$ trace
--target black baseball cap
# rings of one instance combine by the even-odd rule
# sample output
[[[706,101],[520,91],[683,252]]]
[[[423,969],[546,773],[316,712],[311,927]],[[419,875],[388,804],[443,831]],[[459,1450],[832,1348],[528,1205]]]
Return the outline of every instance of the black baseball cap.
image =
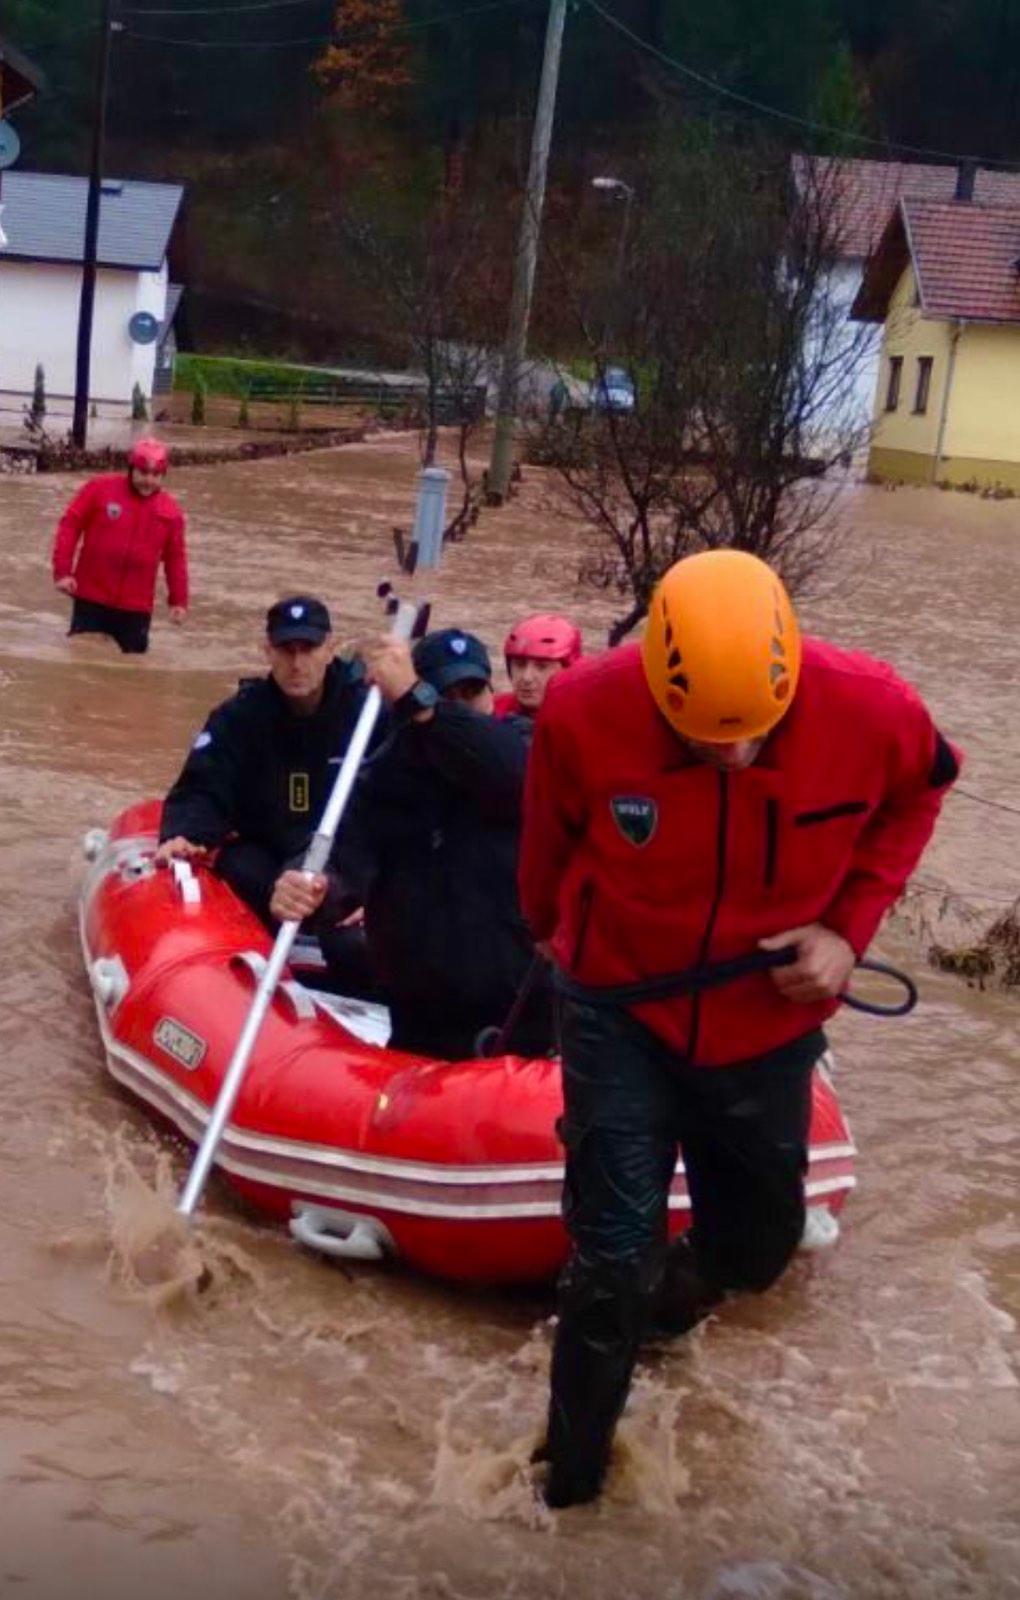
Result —
[[[419,675],[441,693],[457,682],[470,680],[490,682],[492,674],[491,662],[485,646],[476,636],[457,628],[449,628],[428,633],[414,648],[413,657],[414,666]]]
[[[266,633],[271,644],[280,645],[290,642],[302,641],[314,644],[322,643],[332,630],[330,614],[325,604],[315,597],[300,595],[280,600],[270,607],[266,616]]]

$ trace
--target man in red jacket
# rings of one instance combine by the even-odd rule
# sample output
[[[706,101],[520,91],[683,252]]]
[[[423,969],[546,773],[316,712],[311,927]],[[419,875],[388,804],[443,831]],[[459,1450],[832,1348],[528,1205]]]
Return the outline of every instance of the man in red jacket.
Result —
[[[188,576],[184,516],[176,500],[162,488],[168,467],[167,448],[156,439],[141,439],[130,448],[127,475],[106,475],[92,479],[73,497],[58,526],[53,551],[53,574],[56,587],[74,599],[69,634],[98,633],[112,637],[126,654],[147,652],[157,573],[161,564],[165,570],[171,621],[178,626],[184,622],[188,603]]]
[[[923,852],[959,762],[917,695],[880,661],[802,637],[785,589],[767,565],[745,552],[702,553],[675,564],[652,597],[644,641],[583,663],[551,682],[536,728],[527,789],[520,872],[522,910],[560,971],[566,1155],[564,1215],[574,1248],[563,1281],[552,1367],[545,1496],[556,1507],[597,1496],[641,1339],[651,1319],[684,1332],[730,1291],[767,1289],[788,1263],[803,1234],[811,1073],[825,1046],[824,1027],[855,967]],[[692,1231],[666,1252],[667,1198],[679,1147],[692,1202]],[[756,953],[794,949],[793,964],[755,971]],[[702,980],[722,962],[741,974],[717,988]],[[650,979],[695,969],[689,986],[651,984]]]
[[[583,646],[580,630],[566,618],[555,614],[537,614],[523,619],[512,628],[504,643],[504,656],[512,690],[496,697],[495,712],[498,717],[514,716],[534,718],[540,709],[548,684],[556,674],[572,665],[581,658]]]

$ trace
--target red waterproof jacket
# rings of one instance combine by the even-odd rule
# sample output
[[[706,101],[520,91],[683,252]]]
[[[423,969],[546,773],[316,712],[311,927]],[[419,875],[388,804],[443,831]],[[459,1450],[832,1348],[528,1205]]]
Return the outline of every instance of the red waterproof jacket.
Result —
[[[149,612],[153,611],[157,571],[161,563],[165,569],[169,606],[185,608],[188,603],[188,576],[184,516],[176,500],[163,489],[146,498],[133,491],[125,474],[94,477],[73,497],[58,526],[53,551],[54,580],[74,575],[80,598],[123,609]]]
[[[585,984],[613,985],[745,955],[763,938],[817,921],[842,934],[861,956],[921,856],[959,762],[917,695],[882,662],[807,639],[796,701],[748,770],[726,774],[696,760],[660,716],[645,683],[638,646],[625,647],[580,664],[551,683],[537,722],[529,769],[520,870],[521,905],[537,940],[551,940],[557,964]],[[728,1064],[764,1053],[817,1027],[838,1008],[838,1001],[807,1005],[782,998],[768,973],[755,973],[697,996],[640,1004],[634,1014],[688,1060],[705,1065]]]
[[[519,705],[516,695],[511,691],[503,691],[494,696],[494,714],[497,718],[504,719],[509,716],[518,715],[527,715]]]

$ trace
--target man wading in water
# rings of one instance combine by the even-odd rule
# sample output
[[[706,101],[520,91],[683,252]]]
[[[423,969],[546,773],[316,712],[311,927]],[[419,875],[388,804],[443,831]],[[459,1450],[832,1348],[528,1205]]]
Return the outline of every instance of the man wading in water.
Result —
[[[147,652],[158,570],[161,564],[165,570],[171,621],[178,626],[184,623],[188,604],[188,574],[184,515],[177,501],[163,487],[170,460],[165,446],[157,439],[141,439],[128,452],[127,473],[100,476],[89,481],[72,499],[58,525],[52,560],[55,587],[73,599],[69,634],[98,633],[114,638],[123,653]]]
[[[837,1009],[850,975],[920,858],[959,762],[917,695],[882,662],[801,636],[787,593],[769,567],[746,552],[713,551],[686,558],[668,571],[652,598],[644,640],[581,664],[551,682],[537,725],[528,779],[521,864],[521,904],[536,938],[546,943],[561,975],[566,1167],[563,1208],[574,1250],[562,1279],[546,1440],[537,1457],[549,1462],[544,1497],[553,1508],[589,1501],[600,1491],[642,1335],[651,1326],[684,1333],[732,1290],[766,1290],[785,1269],[803,1235],[811,1072],[826,1046],[822,1025]],[[599,990],[789,947],[797,952],[790,965],[749,972],[719,988],[623,1001]],[[691,1233],[666,1251],[667,1199],[679,1146],[693,1204]]]

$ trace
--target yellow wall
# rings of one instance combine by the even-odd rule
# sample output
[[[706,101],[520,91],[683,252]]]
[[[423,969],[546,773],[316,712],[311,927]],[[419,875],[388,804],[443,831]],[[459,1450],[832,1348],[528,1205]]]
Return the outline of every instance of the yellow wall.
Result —
[[[960,334],[943,450],[943,465],[958,470],[961,459],[988,462],[1020,462],[1020,326],[966,324]]]
[[[906,269],[891,299],[885,327],[868,467],[874,477],[912,482],[978,483],[982,485],[1020,487],[1020,326],[956,324],[924,318],[915,303],[916,286],[913,268]],[[918,415],[913,412],[920,355],[934,358],[926,413]],[[899,402],[895,412],[885,411],[891,356],[904,357]],[[935,461],[947,376],[952,364],[952,382],[939,461]],[[954,340],[957,347],[954,362],[949,361]]]
[[[916,284],[913,268],[907,267],[891,299],[886,324],[876,397],[872,445],[876,452],[907,452],[930,458],[934,456],[943,401],[951,341],[949,325],[940,321],[925,319],[915,304]],[[918,359],[929,355],[934,361],[926,412],[918,416],[913,410],[917,383]],[[893,413],[885,410],[892,356],[902,356],[903,364],[898,408]]]

